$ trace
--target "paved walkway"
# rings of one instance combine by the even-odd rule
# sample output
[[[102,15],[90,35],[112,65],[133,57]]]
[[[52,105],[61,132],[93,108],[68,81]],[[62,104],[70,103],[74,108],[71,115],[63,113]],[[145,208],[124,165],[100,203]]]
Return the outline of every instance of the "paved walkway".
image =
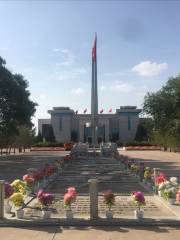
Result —
[[[94,228],[90,227],[71,227],[67,228],[57,227],[39,227],[37,228],[27,228],[29,229],[21,228],[22,229],[16,228],[0,228],[0,235],[2,240],[12,240],[16,239],[21,240],[53,240],[90,240],[94,239],[99,240],[131,240],[129,239],[138,240],[168,240],[172,239],[175,240],[179,240],[180,232],[180,228],[158,227],[138,227],[134,228],[116,227],[98,227]]]
[[[2,179],[10,182],[14,180],[14,179],[18,179],[22,177],[23,175],[27,173],[27,169],[30,168],[34,168],[43,167],[45,163],[48,163],[55,160],[60,158],[65,155],[69,153],[65,151],[66,152],[30,152],[23,154],[12,155],[8,155],[0,156],[0,179]]]
[[[148,165],[153,168],[156,167],[156,168],[160,168],[164,171],[165,171],[168,176],[178,176],[180,181],[180,153],[167,152],[159,151],[119,151],[119,153],[125,155],[142,162],[142,161],[145,162],[146,165]]]

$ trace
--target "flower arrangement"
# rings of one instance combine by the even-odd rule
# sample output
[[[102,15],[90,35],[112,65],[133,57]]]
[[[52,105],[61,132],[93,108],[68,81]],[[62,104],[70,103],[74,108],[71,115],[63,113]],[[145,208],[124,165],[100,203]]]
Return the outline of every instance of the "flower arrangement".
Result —
[[[136,191],[138,192],[133,192],[131,196],[132,196],[133,200],[133,201],[137,206],[139,211],[141,208],[141,207],[145,205],[145,200],[144,196],[142,192]]]
[[[35,182],[34,178],[31,177],[31,176],[27,174],[23,176],[23,180],[25,183],[25,188],[26,192],[29,192],[27,191],[32,192],[34,184],[35,184]]]
[[[24,203],[23,194],[19,192],[15,192],[17,193],[13,193],[10,197],[10,201],[11,200],[15,207],[19,207],[23,206]]]
[[[176,195],[176,188],[174,187],[168,187],[170,188],[165,188],[163,194],[164,198],[167,200],[171,199],[175,199]]]
[[[108,206],[109,212],[114,204],[115,206],[115,196],[112,191],[113,190],[108,190],[105,192],[104,193],[103,197],[104,195],[104,201],[107,206]]]
[[[76,199],[77,193],[75,188],[74,187],[70,187],[66,190],[68,191],[64,194],[64,207],[69,210],[71,210],[71,205]]]
[[[40,189],[37,193],[37,198],[40,205],[40,207],[43,211],[44,209],[47,210],[48,208],[52,203],[54,198],[53,194],[49,193],[43,191],[43,189]]]
[[[10,184],[13,188],[15,192],[19,192],[20,193],[25,194],[25,183],[21,180],[17,179],[15,180]]]
[[[166,175],[162,172],[161,171],[157,177],[156,177],[155,181],[156,185],[160,185],[162,183],[166,181]]]
[[[176,201],[179,205],[180,203],[180,190],[178,190],[176,194]]]
[[[131,165],[131,171],[132,169],[133,173],[137,174],[139,170],[139,166],[134,163]]]
[[[144,177],[145,181],[151,181],[152,171],[149,167],[146,167],[144,173]]]
[[[5,187],[4,185],[5,193],[5,199],[8,199],[14,192],[14,190],[12,186],[7,182],[5,182]]]

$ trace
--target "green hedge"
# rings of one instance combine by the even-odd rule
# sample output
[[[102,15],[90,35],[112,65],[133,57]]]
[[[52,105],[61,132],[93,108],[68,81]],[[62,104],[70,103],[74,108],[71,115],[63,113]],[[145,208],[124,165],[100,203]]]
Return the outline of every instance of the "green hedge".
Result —
[[[31,147],[63,147],[64,145],[64,143],[58,142],[40,142],[35,144]]]

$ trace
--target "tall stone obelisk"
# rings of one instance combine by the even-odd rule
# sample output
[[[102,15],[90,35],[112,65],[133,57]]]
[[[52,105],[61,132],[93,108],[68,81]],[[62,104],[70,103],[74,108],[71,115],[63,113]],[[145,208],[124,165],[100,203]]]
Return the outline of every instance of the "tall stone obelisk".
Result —
[[[98,94],[97,77],[97,48],[96,50],[97,42],[97,34],[95,37],[94,44],[92,50],[92,78],[91,95],[91,108],[92,126],[92,143],[95,147],[96,146],[98,142],[97,135],[97,130],[98,112]]]

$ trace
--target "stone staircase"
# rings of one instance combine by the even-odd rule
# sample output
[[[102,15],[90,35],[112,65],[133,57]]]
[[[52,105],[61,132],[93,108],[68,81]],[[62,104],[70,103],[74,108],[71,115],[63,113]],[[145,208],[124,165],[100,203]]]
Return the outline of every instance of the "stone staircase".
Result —
[[[134,191],[142,191],[146,194],[151,194],[141,185],[139,183],[137,178],[129,174],[124,171],[121,164],[116,160],[112,158],[106,157],[99,157],[95,157],[81,158],[74,160],[72,164],[68,165],[62,174],[58,178],[50,187],[50,190],[56,194],[63,194],[68,187],[72,186],[76,187],[79,194],[83,195],[87,195],[89,192],[89,187],[88,180],[92,178],[97,178],[99,181],[98,188],[100,193],[110,188],[114,193],[119,194],[128,195]]]

